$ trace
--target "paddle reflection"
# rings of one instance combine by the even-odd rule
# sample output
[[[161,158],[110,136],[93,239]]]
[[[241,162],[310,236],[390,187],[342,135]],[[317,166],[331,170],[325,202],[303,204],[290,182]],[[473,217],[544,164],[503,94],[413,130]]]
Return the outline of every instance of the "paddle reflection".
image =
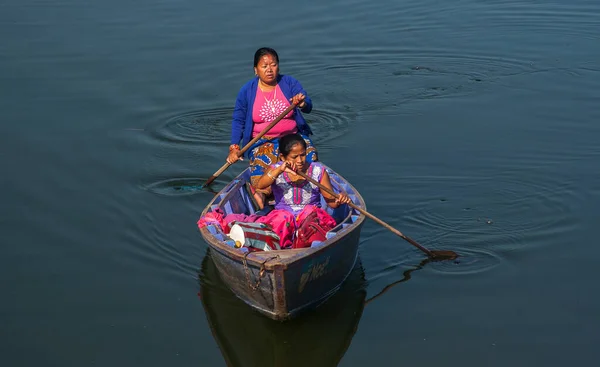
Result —
[[[380,297],[385,293],[395,286],[403,282],[405,282],[411,279],[411,273],[417,270],[421,269],[430,262],[435,261],[428,258],[426,258],[419,263],[416,267],[403,271],[403,278],[399,280],[389,284],[385,287],[378,293],[372,297],[371,297],[365,301],[365,305],[371,302]]]
[[[337,366],[346,352],[356,331],[364,308],[366,296],[366,281],[360,258],[347,280],[336,294],[315,310],[304,313],[298,318],[283,322],[274,321],[253,310],[236,297],[221,280],[208,250],[203,262],[200,277],[200,295],[211,330],[228,366]]]

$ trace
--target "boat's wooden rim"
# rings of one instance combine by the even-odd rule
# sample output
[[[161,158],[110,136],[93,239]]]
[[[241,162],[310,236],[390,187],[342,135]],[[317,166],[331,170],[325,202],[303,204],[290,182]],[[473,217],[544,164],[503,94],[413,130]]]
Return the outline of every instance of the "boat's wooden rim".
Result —
[[[282,267],[287,270],[288,265],[317,253],[325,250],[331,245],[337,242],[350,233],[355,227],[360,226],[366,217],[357,211],[353,210],[358,217],[353,223],[344,228],[340,228],[336,233],[336,235],[324,241],[321,245],[315,248],[277,250],[275,251],[259,251],[246,254],[225,244],[225,243],[214,236],[206,227],[200,228],[200,232],[203,237],[213,249],[233,260],[235,260],[241,263],[245,260],[249,266],[261,267],[262,265],[267,270],[272,270],[276,267]],[[351,183],[338,173],[324,165],[329,172],[333,172],[351,188],[358,202],[355,204],[366,210],[366,206],[364,200],[361,195]],[[231,183],[225,186],[207,205],[200,215],[203,216],[207,213],[215,201],[224,193],[230,191],[234,178]],[[240,179],[245,170],[235,178]]]

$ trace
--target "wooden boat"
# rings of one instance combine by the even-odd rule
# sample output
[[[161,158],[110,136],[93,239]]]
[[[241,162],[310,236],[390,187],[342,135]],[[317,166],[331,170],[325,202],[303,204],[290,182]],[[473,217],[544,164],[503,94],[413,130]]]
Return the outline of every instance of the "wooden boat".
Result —
[[[200,288],[199,294],[211,332],[223,356],[227,366],[284,366],[288,367],[301,366],[337,366],[347,351],[357,330],[365,306],[366,290],[366,282],[364,272],[359,258],[347,279],[337,292],[318,308],[304,313],[302,317],[282,322],[267,319],[247,306],[234,295],[220,277],[214,261],[215,251],[209,248],[203,261],[199,278]]]
[[[346,205],[331,210],[323,201],[322,206],[336,219],[337,225],[327,233],[327,239],[322,242],[314,242],[310,248],[252,252],[243,252],[244,248],[235,248],[226,243],[227,237],[218,225],[210,225],[200,228],[200,232],[213,251],[213,259],[221,277],[234,294],[254,309],[275,320],[284,320],[292,318],[303,311],[317,306],[326,300],[338,290],[353,268],[357,260],[360,231],[366,217]],[[226,214],[237,213],[252,214],[256,213],[247,185],[250,169],[246,169],[218,193],[202,212],[202,216],[219,208]],[[325,165],[333,187],[336,192],[345,191],[356,205],[366,210],[364,200],[355,188],[341,176]]]

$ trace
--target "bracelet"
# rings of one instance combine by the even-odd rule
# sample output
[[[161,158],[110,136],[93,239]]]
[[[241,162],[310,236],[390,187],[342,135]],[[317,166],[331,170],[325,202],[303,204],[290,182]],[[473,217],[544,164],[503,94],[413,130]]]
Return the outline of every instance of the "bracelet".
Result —
[[[271,175],[271,171],[267,171],[267,176],[271,178],[272,180],[276,180],[276,177],[274,177]]]
[[[240,150],[240,148],[238,144],[233,144],[229,146],[229,150],[230,152],[234,150]]]

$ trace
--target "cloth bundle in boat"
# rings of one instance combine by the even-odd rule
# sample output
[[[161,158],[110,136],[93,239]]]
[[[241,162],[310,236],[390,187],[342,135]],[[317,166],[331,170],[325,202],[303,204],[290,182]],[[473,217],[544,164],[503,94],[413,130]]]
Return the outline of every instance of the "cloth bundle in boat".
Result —
[[[265,223],[250,222],[236,222],[231,227],[229,233],[229,237],[235,241],[239,241],[242,246],[251,247],[265,251],[280,250],[280,238],[273,230],[271,226]]]
[[[313,241],[326,241],[326,233],[335,226],[335,221],[323,211],[319,208],[315,208],[310,210],[308,215],[301,219],[301,223],[298,229],[293,243],[292,248],[303,248],[310,247]],[[323,215],[318,211],[322,211]]]

